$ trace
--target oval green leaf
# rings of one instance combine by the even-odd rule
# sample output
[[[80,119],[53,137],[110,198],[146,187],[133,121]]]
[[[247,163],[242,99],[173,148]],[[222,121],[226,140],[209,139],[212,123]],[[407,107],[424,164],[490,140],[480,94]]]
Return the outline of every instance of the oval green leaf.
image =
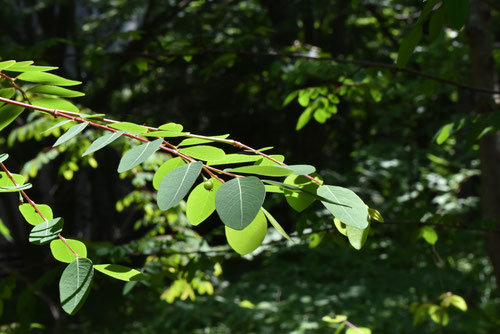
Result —
[[[183,128],[183,125],[171,122],[169,123],[167,123],[162,125],[157,129],[162,130],[176,132],[182,132]]]
[[[369,230],[369,225],[364,229],[360,229],[347,225],[346,226],[346,232],[349,242],[353,248],[359,250],[362,248],[366,241],[368,236]]]
[[[72,112],[78,113],[79,111],[78,107],[77,107],[72,103],[66,100],[59,98],[48,98],[43,97],[45,98],[38,98],[33,100],[32,103],[33,105],[46,108]]]
[[[219,216],[223,223],[229,227],[236,230],[242,230],[250,224],[255,218],[259,212],[264,201],[266,192],[263,184],[257,177],[249,176],[250,177],[236,178],[231,180],[221,186],[216,193],[216,209]]]
[[[15,64],[17,62],[14,60],[7,60],[9,61],[4,61],[0,62],[0,70],[2,70],[6,69],[11,66]]]
[[[64,221],[61,217],[46,221],[45,221],[33,227],[29,235],[29,241],[34,244],[41,245],[46,243],[58,237],[58,235],[62,230]]]
[[[289,189],[284,189],[285,198],[288,204],[296,211],[301,212],[311,205],[315,201],[315,197],[307,193],[315,194],[319,185],[306,177],[302,175],[290,175],[285,179],[284,183],[298,187],[304,191],[293,191]]]
[[[61,239],[58,239],[51,241],[50,246],[51,251],[54,258],[60,262],[69,263],[73,262],[76,258],[76,256]],[[87,249],[84,243],[80,241],[76,240],[69,239],[65,239],[66,243],[82,258],[87,258]]]
[[[364,202],[352,191],[346,188],[336,186],[322,185],[317,190],[317,194],[331,201],[342,204],[340,205],[334,204],[326,201],[322,201],[323,205],[331,212],[333,216],[337,218],[346,225],[358,228],[359,229],[365,229],[368,225],[368,210]]]
[[[97,151],[103,148],[111,143],[125,133],[125,130],[121,130],[110,134],[108,134],[96,139],[88,148],[83,154],[82,156],[85,156],[89,154]]]
[[[71,315],[74,315],[81,308],[89,294],[94,272],[91,260],[87,258],[77,258],[69,264],[63,272],[60,279],[59,284],[60,299],[61,305],[64,311]]]
[[[213,177],[210,180],[212,188],[208,190],[206,186],[206,182],[200,184],[195,187],[192,191],[188,197],[186,204],[186,215],[190,223],[195,226],[198,225],[210,216],[215,210],[215,201],[216,193],[218,189],[223,183]]]
[[[11,174],[15,182],[15,185],[9,177],[6,172],[0,172],[0,187],[4,188],[7,187],[12,187],[19,186],[24,184],[25,180],[24,176],[23,176],[19,174]]]
[[[24,108],[10,104],[6,104],[0,108],[0,131],[1,131],[11,123],[23,112]]]
[[[42,94],[46,94],[51,95],[63,97],[80,97],[85,95],[84,93],[77,91],[64,88],[56,86],[48,85],[38,85],[34,87],[33,87],[28,90],[30,92]]]
[[[161,182],[165,175],[166,175],[173,170],[181,166],[186,164],[184,160],[179,157],[175,157],[177,158],[170,159],[163,163],[157,170],[154,175],[153,180],[153,186],[157,191],[159,187]]]
[[[53,85],[64,86],[69,86],[78,85],[82,82],[67,79],[50,73],[40,72],[27,72],[20,74],[17,78],[24,81],[38,83]]]
[[[158,150],[162,143],[164,139],[157,139],[157,140],[140,145],[133,148],[126,152],[121,159],[118,168],[118,172],[121,173],[129,170],[137,166],[146,160]]]
[[[263,212],[259,211],[255,219],[242,230],[237,230],[233,229],[226,225],[225,228],[225,232],[226,238],[231,248],[241,255],[245,255],[250,253],[259,247],[264,239],[267,232],[267,221],[265,216]]]
[[[25,219],[28,223],[35,226],[44,222],[45,221],[35,210],[29,203],[19,205],[19,210]],[[48,205],[42,204],[35,204],[38,210],[42,214],[45,219],[49,220],[53,219],[53,214],[52,210]]]
[[[149,130],[145,127],[134,123],[126,122],[117,122],[119,123],[115,123],[108,125],[110,127],[119,130],[124,130],[130,133],[145,133]]]
[[[196,159],[205,161],[214,160],[219,160],[224,159],[225,153],[222,149],[215,147],[204,145],[199,145],[201,146],[196,146],[179,149],[179,153],[180,152],[189,156]]]
[[[279,166],[280,168],[284,168],[292,171],[294,173],[292,174],[301,175],[306,175],[314,173],[316,170],[316,168],[314,166],[310,165],[290,165],[286,166]]]
[[[293,173],[293,171],[279,166],[266,166],[252,165],[250,166],[244,166],[230,169],[226,170],[229,172],[238,173],[251,174],[267,176],[276,177],[280,177],[287,176]]]
[[[71,139],[77,135],[85,129],[89,123],[88,122],[84,122],[75,125],[71,127],[60,137],[58,139],[54,144],[53,147],[55,147],[64,143]]]
[[[168,210],[179,203],[185,196],[187,194],[198,177],[201,171],[203,164],[198,161],[181,166],[175,169],[166,175],[161,182],[158,191],[157,200],[159,208],[164,211]]]
[[[112,264],[102,264],[98,265],[94,265],[94,268],[98,271],[113,278],[125,281],[137,281],[146,280],[147,276],[135,269],[120,265]]]

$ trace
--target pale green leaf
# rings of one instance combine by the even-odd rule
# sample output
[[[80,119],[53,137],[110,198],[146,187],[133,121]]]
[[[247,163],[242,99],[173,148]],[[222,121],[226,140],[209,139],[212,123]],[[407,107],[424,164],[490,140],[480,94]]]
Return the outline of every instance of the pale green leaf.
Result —
[[[107,125],[110,127],[119,130],[125,130],[126,132],[133,133],[140,133],[140,134],[148,132],[148,129],[145,127],[134,123],[126,122],[117,122],[119,123],[114,123]]]
[[[68,265],[62,274],[59,283],[60,302],[63,309],[68,314],[73,315],[81,308],[89,294],[94,272],[91,260],[87,258],[77,258]]]
[[[420,228],[419,233],[419,237],[424,239],[428,244],[434,245],[438,240],[438,235],[435,230],[432,226],[424,226]]]
[[[28,183],[25,184],[20,186],[14,186],[0,187],[0,193],[17,192],[26,190],[32,188],[32,184]]]
[[[78,114],[79,110],[75,105],[68,101],[60,98],[37,98],[32,101],[33,105],[50,109],[55,109],[65,111],[76,112]]]
[[[358,228],[359,229],[365,229],[368,225],[368,211],[364,202],[352,191],[346,188],[335,186],[323,185],[316,190],[318,195],[342,205],[336,205],[322,200],[323,205],[331,212],[333,216],[337,218],[346,225]]]
[[[298,131],[302,129],[310,120],[312,115],[313,110],[312,108],[308,108],[300,115],[296,125],[296,130]]]
[[[186,215],[190,223],[195,226],[198,225],[210,216],[215,210],[215,201],[216,193],[218,189],[223,183],[213,177],[209,181],[212,185],[212,189],[207,189],[205,183],[201,183],[194,188],[188,197],[186,204]]]
[[[45,94],[63,97],[69,98],[72,97],[80,97],[85,95],[84,93],[77,91],[64,88],[56,86],[48,85],[38,85],[29,89],[28,91],[34,93]]]
[[[185,165],[185,163],[183,159],[179,157],[175,157],[177,158],[170,159],[163,163],[157,170],[154,175],[153,180],[153,186],[157,191],[159,187],[161,182],[165,175],[166,175],[173,170],[180,166]]]
[[[344,315],[337,315],[333,318],[329,316],[324,316],[322,317],[322,321],[330,323],[341,323],[346,320],[347,320],[347,317]]]
[[[123,156],[120,161],[118,168],[118,174],[129,170],[137,166],[146,160],[158,150],[162,143],[164,139],[157,139],[157,140],[150,142],[145,143],[141,145],[135,147],[127,151]]]
[[[206,163],[209,165],[220,165],[231,164],[240,163],[253,162],[258,160],[262,158],[262,157],[258,155],[236,154],[226,154],[224,158],[219,160],[210,160]]]
[[[24,108],[22,107],[10,104],[7,104],[0,107],[0,131],[1,131],[11,123],[23,112]]]
[[[241,255],[245,255],[250,253],[257,249],[264,239],[267,232],[267,221],[265,216],[262,211],[258,211],[258,213],[254,219],[244,229],[238,230],[233,229],[226,225],[225,228],[225,232],[228,243],[231,247],[234,250]]]
[[[9,61],[4,61],[0,62],[0,71],[5,69],[15,64],[17,62],[14,60],[7,60]]]
[[[169,209],[178,204],[187,194],[198,177],[201,171],[203,164],[198,161],[181,166],[168,173],[162,180],[159,186],[157,200],[159,208],[164,211]]]
[[[88,148],[83,154],[82,156],[85,156],[89,154],[97,151],[103,148],[111,143],[125,133],[125,130],[121,130],[113,133],[107,134],[101,137],[96,139]]]
[[[364,327],[358,327],[354,328],[348,328],[345,333],[346,334],[372,334],[372,333],[371,329]]]
[[[452,295],[450,298],[450,304],[462,311],[466,312],[468,307],[466,301],[461,296],[457,295]]]
[[[0,154],[0,163],[1,163],[7,160],[9,156],[8,154],[4,153],[2,154]]]
[[[302,175],[290,175],[285,179],[284,183],[297,187],[301,191],[297,191],[286,189],[284,191],[285,198],[288,204],[296,211],[301,212],[311,205],[315,201],[316,197],[310,194],[316,194],[317,189],[319,185],[306,177]],[[320,180],[318,177],[315,178]]]
[[[285,168],[281,168],[280,166],[262,166],[253,165],[249,166],[244,166],[225,170],[232,173],[252,174],[259,175],[277,177],[281,177],[289,175],[293,173],[293,171]]]
[[[349,242],[353,248],[359,250],[362,248],[366,241],[368,236],[369,230],[369,225],[364,229],[360,229],[347,225],[346,226],[346,232]]]
[[[183,125],[171,122],[169,123],[167,123],[162,125],[157,129],[162,130],[176,132],[182,132],[183,128]]]
[[[267,218],[267,219],[280,234],[288,240],[291,241],[293,240],[290,237],[282,227],[277,221],[266,209],[262,207],[261,209]]]
[[[37,225],[45,221],[38,212],[36,212],[32,205],[28,203],[24,203],[19,206],[19,210],[24,218],[29,224],[33,225]],[[48,205],[42,204],[35,204],[38,210],[43,216],[45,219],[49,220],[53,219],[53,214],[52,210]]]
[[[216,147],[203,145],[198,145],[200,146],[195,146],[179,149],[179,153],[180,152],[191,157],[195,159],[206,161],[213,160],[220,160],[225,158],[225,152],[221,149]]]
[[[216,210],[223,223],[229,227],[236,230],[241,230],[248,226],[256,217],[264,201],[266,192],[263,184],[257,177],[249,176],[250,177],[235,178],[227,182],[220,187],[216,194]]]
[[[55,218],[41,223],[33,227],[29,235],[29,241],[34,244],[41,245],[46,243],[58,237],[62,230],[64,222],[63,218]]]
[[[23,176],[19,174],[11,174],[15,182],[15,185],[10,178],[7,173],[3,172],[0,172],[0,187],[12,187],[19,186],[24,184],[25,180],[24,176]]]
[[[159,137],[168,138],[181,137],[187,135],[185,134],[190,134],[187,132],[182,132],[164,131],[153,131],[149,132],[141,134],[142,136],[151,137]]]
[[[94,265],[94,268],[98,271],[104,274],[119,280],[128,281],[137,281],[146,280],[147,276],[135,269],[120,265],[112,264],[100,264],[98,265]]]
[[[65,86],[69,86],[78,85],[82,82],[67,79],[50,73],[40,72],[27,72],[20,74],[17,78],[24,81],[38,83],[52,85]]]
[[[279,166],[280,168],[284,168],[292,171],[294,173],[292,174],[301,175],[306,175],[314,173],[316,170],[317,169],[313,166],[309,165],[290,165],[286,166]]]
[[[440,145],[446,141],[450,135],[454,125],[454,123],[449,123],[443,126],[442,126],[438,132],[436,139],[436,143]]]
[[[58,67],[50,66],[42,66],[32,65],[28,63],[30,62],[17,62],[17,63],[11,66],[10,66],[6,69],[7,71],[16,72],[44,72],[58,69]]]
[[[48,129],[43,131],[42,134],[45,133],[49,132],[68,123],[70,122],[74,122],[73,120],[69,119],[62,121],[57,123]]]
[[[226,134],[224,135],[210,136],[210,138],[215,138],[215,139],[210,139],[194,138],[190,138],[184,139],[180,144],[176,145],[180,147],[184,146],[187,146],[204,144],[212,142],[217,142],[217,140],[216,139],[225,139],[230,136],[228,135],[230,134]]]
[[[334,217],[333,219],[335,227],[336,227],[339,232],[345,236],[347,236],[347,226],[344,224],[338,219]]]
[[[53,145],[53,147],[55,147],[64,143],[76,136],[80,133],[86,128],[89,123],[88,122],[84,122],[75,125],[71,127],[60,137],[57,140]]]
[[[60,262],[69,263],[73,262],[76,258],[76,256],[61,239],[58,239],[51,241],[50,246],[51,251],[54,258]],[[69,239],[65,239],[65,241],[71,248],[74,251],[82,258],[87,258],[87,249],[84,243],[80,241],[76,240]]]
[[[261,166],[282,166],[280,165],[274,161],[266,157],[261,157],[253,164]],[[281,163],[283,163],[285,159],[286,158],[282,155],[270,155],[269,157]]]

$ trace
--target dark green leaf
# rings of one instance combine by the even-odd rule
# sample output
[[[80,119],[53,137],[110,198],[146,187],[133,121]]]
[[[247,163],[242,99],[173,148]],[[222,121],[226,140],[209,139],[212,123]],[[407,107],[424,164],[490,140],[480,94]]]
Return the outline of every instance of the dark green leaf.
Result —
[[[249,177],[235,178],[222,185],[216,193],[216,209],[219,216],[223,223],[233,229],[238,230],[242,230],[254,220],[263,204],[265,197],[265,187],[258,177],[250,176]]]
[[[60,279],[59,285],[60,299],[63,310],[72,316],[81,308],[89,294],[94,272],[91,260],[87,258],[77,258],[67,266]]]
[[[38,83],[52,85],[65,86],[69,86],[78,85],[82,82],[67,79],[50,73],[40,72],[27,72],[20,74],[17,78],[24,81]]]
[[[443,7],[442,7],[437,10],[434,13],[431,18],[429,22],[429,39],[431,42],[435,40],[439,35],[443,29],[444,25],[445,17],[445,11]]]
[[[62,218],[56,218],[44,222],[34,226],[29,235],[29,241],[34,244],[41,245],[46,243],[58,237],[62,230],[64,221]]]
[[[10,104],[6,104],[0,108],[0,131],[1,131],[11,123],[21,114],[24,109],[25,108],[14,105]]]
[[[397,62],[397,66],[404,67],[408,63],[415,48],[418,44],[422,36],[422,25],[416,24],[409,33],[403,40],[400,46],[398,54]]]
[[[88,148],[83,154],[82,156],[85,156],[89,154],[97,151],[103,148],[111,143],[125,133],[125,130],[121,130],[113,133],[108,134],[96,139]]]
[[[53,147],[55,147],[64,143],[71,139],[77,135],[85,129],[89,123],[87,122],[83,122],[85,123],[80,123],[75,125],[70,128],[60,137],[58,139],[54,144]]]
[[[468,15],[469,9],[469,4],[470,0],[444,0],[444,7],[446,14],[447,22],[450,28],[458,30],[466,23]]]
[[[118,172],[121,173],[129,170],[137,166],[146,160],[158,150],[162,143],[164,139],[157,139],[157,140],[140,145],[133,148],[126,152],[121,159],[118,168]]]
[[[332,201],[343,204],[344,205],[336,205],[325,201],[321,201],[327,209],[331,212],[333,216],[339,219],[343,223],[349,226],[355,227],[359,229],[365,229],[368,225],[368,210],[364,202],[352,191],[346,188],[336,186],[322,185],[317,190],[317,194]]]
[[[166,175],[161,182],[158,191],[157,200],[159,208],[164,211],[169,209],[176,205],[185,197],[200,174],[203,164],[198,161],[181,166],[175,169]]]

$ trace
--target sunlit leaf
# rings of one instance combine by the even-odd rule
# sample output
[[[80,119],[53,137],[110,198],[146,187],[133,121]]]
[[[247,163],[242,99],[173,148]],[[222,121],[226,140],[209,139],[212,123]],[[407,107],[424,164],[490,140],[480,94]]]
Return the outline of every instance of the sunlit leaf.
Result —
[[[28,203],[24,203],[19,206],[19,209],[24,218],[29,224],[33,225],[37,225],[45,221],[38,212],[36,212],[32,205]],[[35,204],[38,210],[43,216],[45,219],[49,220],[53,219],[53,214],[52,210],[48,205],[42,204]]]
[[[0,90],[0,97],[6,98],[7,99],[11,99],[15,94],[15,89],[13,88],[3,88],[1,89]]]
[[[335,227],[336,227],[339,232],[345,236],[347,236],[347,226],[340,221],[340,220],[335,217],[333,219]]]
[[[292,241],[292,239],[290,237],[282,227],[277,221],[266,209],[262,207],[261,209],[267,218],[267,219],[280,234],[284,237],[290,241]]]
[[[0,131],[1,131],[11,123],[23,112],[24,109],[25,108],[10,104],[7,104],[0,107]]]
[[[322,200],[323,205],[331,212],[333,216],[337,218],[345,224],[360,229],[365,229],[368,225],[368,210],[364,202],[352,191],[346,188],[336,186],[322,185],[317,190],[317,194],[330,200],[341,204],[343,205],[336,205]]]
[[[51,251],[54,258],[60,262],[69,263],[73,262],[76,258],[76,256],[61,239],[58,239],[51,241],[50,246]],[[69,239],[65,239],[65,242],[70,246],[72,250],[76,252],[80,257],[85,258],[87,257],[87,249],[84,243],[80,241],[76,240]]]
[[[210,139],[192,138],[188,138],[181,141],[182,142],[178,145],[179,147],[183,146],[187,146],[204,144],[212,142],[216,142],[217,140]],[[221,139],[225,139],[230,136],[228,135],[230,134],[224,134],[226,135],[211,136],[209,137],[214,138]]]
[[[462,311],[467,311],[467,304],[465,300],[460,296],[456,295],[452,295],[450,298],[450,304]]]
[[[211,182],[212,187],[211,189],[207,189],[205,182],[198,185],[194,188],[188,197],[186,204],[186,215],[188,219],[191,224],[196,226],[202,222],[212,214],[215,210],[215,201],[216,193],[218,189],[223,183],[213,177],[208,181]]]
[[[118,174],[129,170],[137,166],[146,160],[158,150],[162,143],[164,139],[157,139],[157,140],[150,142],[145,143],[135,147],[127,151],[122,157],[119,164],[118,169]]]
[[[24,184],[25,180],[24,176],[23,176],[19,174],[11,174],[15,182],[15,185],[10,178],[7,173],[3,172],[0,172],[0,187],[13,187]]]
[[[337,315],[333,318],[329,316],[324,316],[322,317],[322,321],[328,322],[331,323],[341,323],[346,320],[347,320],[347,317],[344,315]]]
[[[436,139],[436,143],[440,145],[446,141],[450,135],[454,125],[454,123],[449,123],[443,126],[442,126],[438,132]]]
[[[256,217],[245,228],[241,230],[237,230],[233,229],[226,225],[225,228],[225,232],[228,243],[231,247],[234,250],[241,255],[245,255],[250,253],[257,249],[264,239],[267,232],[267,221],[265,216],[263,212],[259,211]]]
[[[7,160],[9,156],[8,154],[4,153],[2,154],[0,154],[0,163],[1,163]]]
[[[170,122],[172,123],[163,124],[157,129],[162,130],[176,132],[182,132],[183,128],[184,127],[180,124],[174,123]]]
[[[434,245],[438,240],[438,235],[435,230],[432,226],[424,226],[420,228],[419,233],[419,237],[423,238],[428,244]]]
[[[195,159],[206,161],[213,160],[220,160],[225,158],[225,152],[221,149],[216,147],[203,145],[193,146],[179,149],[179,153],[180,152],[191,157]]]
[[[346,334],[372,334],[372,333],[371,329],[364,327],[358,327],[354,328],[348,328],[345,333]]]
[[[79,110],[75,105],[68,101],[60,98],[37,98],[32,101],[33,105],[50,109],[54,109],[73,112],[79,113]]]
[[[17,77],[18,79],[29,82],[39,83],[51,85],[65,86],[69,86],[78,85],[82,82],[67,79],[50,73],[40,72],[24,72]]]
[[[153,180],[153,186],[157,191],[158,189],[160,184],[165,175],[166,175],[170,172],[178,167],[179,167],[186,164],[184,160],[180,157],[176,157],[168,160],[161,165],[157,170],[154,175]]]
[[[265,188],[263,184],[257,177],[249,176],[250,177],[235,178],[222,185],[218,190],[216,196],[216,210],[223,223],[233,229],[238,230],[242,230],[254,220],[263,204],[265,197]]]
[[[152,132],[143,133],[142,136],[151,137],[162,137],[166,138],[181,137],[187,135],[185,134],[190,134],[187,132],[183,132],[163,131],[150,131]]]
[[[32,184],[31,183],[27,183],[25,184],[20,186],[16,186],[0,187],[0,193],[16,192],[21,191],[23,191],[32,188]]]
[[[219,160],[210,160],[206,163],[209,165],[218,165],[231,164],[240,163],[253,162],[258,160],[262,158],[262,157],[258,155],[238,154],[226,154],[225,157]]]
[[[313,110],[312,108],[308,108],[300,115],[296,125],[296,130],[298,131],[302,129],[310,120],[312,115]]]
[[[53,145],[53,147],[55,147],[64,143],[76,136],[86,128],[89,123],[88,122],[84,122],[75,125],[71,127],[60,137],[58,139]]]
[[[316,170],[317,169],[313,166],[309,165],[290,165],[286,166],[280,166],[280,168],[284,168],[292,171],[294,173],[292,174],[301,175],[306,175],[314,173]]]
[[[15,64],[17,62],[14,60],[7,60],[9,61],[4,61],[0,62],[0,70],[3,70]]]
[[[369,216],[375,220],[382,223],[384,222],[384,218],[383,217],[379,211],[373,208],[368,208]]]
[[[94,268],[98,271],[104,274],[119,280],[128,281],[139,281],[147,279],[147,276],[135,269],[120,265],[112,264],[100,264],[98,265],[94,265]]]
[[[201,172],[202,166],[202,162],[194,162],[179,167],[167,174],[162,180],[159,186],[157,200],[159,208],[164,211],[169,209],[178,204],[186,195],[189,191]]]
[[[119,130],[125,130],[126,132],[133,133],[145,133],[149,130],[145,127],[134,123],[126,122],[117,122],[119,123],[114,123],[107,125],[110,127]]]
[[[289,189],[284,189],[285,198],[288,204],[296,211],[301,212],[311,205],[316,198],[310,194],[316,194],[317,189],[319,185],[306,177],[302,175],[290,175],[285,179],[284,183],[292,185],[298,188],[303,191],[293,191]]]
[[[84,96],[85,94],[81,92],[64,88],[56,86],[48,85],[38,85],[33,87],[28,90],[30,92],[42,94],[45,94],[69,98],[70,97],[77,97]]]
[[[89,294],[94,272],[92,262],[87,258],[77,258],[68,265],[62,274],[59,283],[60,300],[62,308],[67,314],[74,315],[81,308]]]
[[[125,133],[125,130],[121,130],[113,133],[107,134],[101,137],[96,139],[88,148],[83,154],[82,156],[85,156],[89,154],[97,151],[103,148],[111,143]]]
[[[46,243],[58,237],[62,230],[64,222],[63,218],[55,218],[41,223],[33,227],[29,235],[29,241],[34,244],[41,245]]]
[[[249,166],[245,166],[229,169],[227,170],[228,172],[237,173],[261,175],[266,176],[281,177],[289,175],[293,173],[291,170],[277,166],[262,166],[253,165]]]
[[[360,229],[347,225],[346,226],[346,232],[349,242],[353,248],[359,250],[362,248],[366,241],[368,236],[369,230],[369,225],[364,229]]]
[[[32,65],[28,63],[30,62],[17,62],[17,63],[11,66],[10,66],[6,69],[7,71],[16,72],[44,72],[58,69],[58,67],[50,66],[42,66]]]

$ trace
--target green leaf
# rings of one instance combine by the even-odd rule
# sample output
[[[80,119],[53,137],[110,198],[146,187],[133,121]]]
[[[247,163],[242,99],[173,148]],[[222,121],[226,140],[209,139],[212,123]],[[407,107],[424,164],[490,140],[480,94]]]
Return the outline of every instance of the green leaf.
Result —
[[[111,143],[125,133],[125,130],[121,130],[113,133],[107,134],[101,137],[96,139],[88,148],[83,154],[82,156],[85,156],[91,153],[93,153],[103,148]]]
[[[94,272],[91,260],[87,258],[77,258],[68,265],[62,274],[60,280],[59,285],[60,299],[63,310],[70,315],[74,315],[81,308],[89,294]]]
[[[419,229],[419,237],[424,239],[428,244],[434,245],[438,240],[438,235],[435,230],[432,226],[425,226]]]
[[[13,88],[3,88],[1,89],[0,90],[0,97],[6,98],[7,99],[11,99],[15,94],[15,89]]]
[[[422,25],[418,24],[413,27],[413,28],[407,36],[403,40],[398,51],[397,66],[404,67],[408,63],[415,48],[418,44],[422,36]]]
[[[180,149],[178,151],[195,159],[206,161],[213,160],[219,160],[224,159],[225,153],[222,149],[210,146],[203,145],[195,146]]]
[[[336,205],[322,200],[323,205],[331,212],[333,216],[337,218],[346,225],[358,228],[359,229],[365,229],[368,225],[368,211],[364,202],[352,191],[346,188],[335,186],[323,185],[316,190],[318,195],[335,202],[343,204],[344,205]]]
[[[163,131],[150,131],[152,132],[143,133],[142,136],[151,137],[167,137],[171,138],[176,137],[181,137],[187,135],[185,134],[190,134],[187,132],[181,132]]]
[[[20,186],[16,186],[0,187],[0,193],[16,192],[21,191],[23,191],[32,188],[32,184],[28,183],[25,184]]]
[[[382,216],[379,211],[373,208],[368,208],[369,216],[375,220],[382,223],[384,222],[384,218]]]
[[[447,22],[450,28],[455,29],[453,30],[458,30],[466,23],[468,15],[469,9],[469,4],[470,0],[444,0],[444,9],[446,13]]]
[[[371,329],[364,327],[358,327],[354,328],[348,328],[345,333],[346,334],[372,334],[372,333]]]
[[[70,122],[74,122],[73,120],[69,119],[57,123],[48,129],[43,131],[42,134],[49,132]]]
[[[28,63],[30,62],[17,62],[17,63],[11,66],[10,66],[6,69],[7,71],[16,72],[42,72],[54,70],[58,69],[58,67],[48,66],[42,66],[32,65]]]
[[[310,97],[312,92],[310,89],[307,89],[299,91],[299,95],[298,100],[299,104],[303,107],[307,107],[308,106],[310,101]]]
[[[5,69],[15,64],[17,62],[14,60],[7,60],[9,61],[4,61],[0,62],[0,71]]]
[[[67,79],[50,73],[40,72],[27,72],[20,74],[17,78],[24,81],[38,83],[52,85],[65,86],[69,86],[78,85],[82,82]]]
[[[172,159],[170,159],[163,163],[157,170],[154,175],[153,180],[153,186],[157,191],[159,187],[161,182],[165,175],[166,175],[173,170],[181,166],[186,164],[182,158],[178,157]]]
[[[449,321],[449,317],[447,312],[445,311],[440,307],[436,305],[431,305],[428,310],[428,313],[432,320],[436,323],[445,326],[447,325]]]
[[[284,181],[284,183],[297,187],[301,191],[294,191],[289,189],[285,189],[284,192],[285,198],[288,204],[296,211],[301,212],[311,205],[315,201],[315,197],[310,194],[316,194],[319,185],[306,177],[302,175],[289,175]]]
[[[289,94],[288,94],[283,103],[283,107],[287,105],[294,100],[297,96],[299,92],[298,91],[294,91]]]
[[[429,15],[432,12],[433,8],[442,0],[427,0],[425,5],[417,21],[417,24],[423,24],[427,19]]]
[[[364,229],[360,229],[347,225],[346,226],[346,232],[349,242],[353,248],[359,250],[362,248],[366,241],[368,236],[369,230],[369,225]]]
[[[54,258],[60,262],[69,263],[73,262],[76,258],[76,256],[61,239],[58,239],[51,241],[50,246],[51,251]],[[69,239],[65,239],[65,242],[82,258],[87,258],[87,249],[84,243],[80,241],[76,240]]]
[[[29,235],[29,241],[34,244],[41,245],[46,243],[58,237],[62,230],[64,222],[63,218],[55,218],[41,223],[33,227]]]
[[[298,131],[302,129],[310,120],[312,115],[313,110],[312,108],[308,108],[300,115],[296,125],[296,130]]]
[[[129,268],[125,266],[113,264],[102,264],[98,265],[94,265],[94,268],[98,271],[104,274],[119,280],[128,281],[137,281],[146,280],[147,276],[135,269]]]
[[[257,160],[254,164],[254,165],[265,166],[281,166],[274,161],[265,157],[261,157],[261,158]],[[283,155],[270,155],[270,157],[277,161],[278,161],[281,163],[283,163],[285,158]]]
[[[161,130],[176,132],[182,132],[183,128],[183,125],[171,122],[166,124],[161,125],[158,129]]]
[[[19,174],[12,174],[11,172],[11,175],[16,183],[15,185],[6,173],[4,172],[0,172],[0,187],[13,187],[21,185],[23,185],[25,181],[25,177]]]
[[[267,222],[266,217],[262,211],[258,211],[258,213],[253,221],[252,221],[243,229],[239,230],[233,229],[226,225],[225,228],[225,234],[228,242],[232,249],[241,255],[245,255],[250,253],[257,249],[264,239],[267,232]]]
[[[450,304],[462,311],[464,312],[467,311],[467,304],[465,300],[460,296],[456,295],[452,295],[450,298]]]
[[[337,315],[333,318],[329,316],[324,316],[322,317],[322,321],[330,323],[341,323],[346,320],[347,320],[347,317],[344,315]]]
[[[449,123],[441,127],[437,134],[436,139],[436,143],[440,145],[446,141],[450,135],[452,130],[454,126],[454,123]]]
[[[7,160],[9,156],[8,154],[4,153],[2,154],[0,154],[0,163],[1,163]]]
[[[192,138],[186,138],[188,139],[184,139],[180,144],[176,145],[180,147],[183,146],[188,146],[195,145],[204,144],[212,142],[217,142],[217,140],[210,139]],[[212,138],[223,139],[227,139],[225,138],[229,137],[229,134],[224,134],[226,135],[209,136]]]
[[[133,148],[127,151],[123,156],[120,161],[118,168],[118,174],[129,170],[137,166],[143,162],[156,152],[159,148],[163,142],[163,139],[157,139],[157,140],[140,145]]]
[[[339,232],[345,236],[347,236],[347,226],[344,224],[338,219],[334,217],[333,219],[335,227],[336,227]]]
[[[223,183],[213,177],[208,181],[210,181],[212,185],[212,189],[208,190],[206,189],[205,182],[198,185],[194,188],[188,197],[186,204],[186,215],[190,223],[195,226],[198,225],[210,216],[215,210],[215,201],[216,193],[218,189]]]
[[[60,98],[37,98],[32,101],[33,105],[42,107],[50,109],[54,109],[73,112],[79,113],[79,110],[75,105],[68,101]]]
[[[226,154],[224,158],[219,160],[210,160],[206,163],[211,166],[216,165],[220,165],[231,164],[240,163],[253,162],[258,160],[262,158],[262,157],[258,155],[236,154]]]
[[[33,225],[37,225],[42,223],[45,221],[35,210],[29,203],[19,205],[19,210],[24,218],[29,224]],[[45,218],[45,219],[49,220],[53,219],[53,214],[52,210],[48,205],[42,204],[35,204],[38,210]]]
[[[11,123],[23,112],[24,108],[22,107],[10,104],[7,104],[0,107],[0,131],[1,131]]]
[[[250,224],[254,220],[263,204],[266,194],[264,185],[257,177],[249,176],[250,177],[235,178],[227,182],[220,187],[216,194],[216,210],[223,223],[229,227],[236,230],[242,230]]]
[[[28,91],[31,92],[35,93],[52,95],[69,98],[72,97],[80,97],[85,95],[84,93],[77,91],[64,88],[56,86],[48,85],[38,85],[29,89]]]
[[[317,169],[313,166],[309,165],[290,165],[286,166],[279,166],[280,168],[284,168],[292,171],[294,173],[292,174],[301,175],[306,175],[314,173],[316,170]]]
[[[291,241],[293,240],[290,237],[282,227],[277,221],[266,209],[262,207],[261,209],[267,218],[267,219],[280,234],[288,240]]]
[[[159,186],[157,200],[160,210],[165,211],[178,204],[185,196],[187,194],[198,177],[201,171],[203,164],[198,161],[181,166],[173,170],[164,177]]]
[[[77,135],[85,129],[89,123],[88,122],[84,122],[75,125],[71,127],[60,137],[58,139],[53,145],[53,147],[55,147],[64,143],[71,139]]]
[[[117,122],[119,123],[115,123],[108,125],[110,127],[119,130],[125,130],[126,132],[133,133],[140,133],[140,134],[148,132],[148,129],[145,127],[134,123],[126,122]]]
[[[439,9],[435,11],[429,22],[429,39],[431,42],[437,39],[437,38],[443,29],[444,25],[445,17],[445,11],[443,7],[440,7]]]
[[[249,166],[245,166],[229,169],[225,171],[235,173],[252,174],[259,175],[277,177],[281,177],[289,175],[293,173],[293,171],[285,168],[281,168],[280,166],[262,166],[253,165]]]

